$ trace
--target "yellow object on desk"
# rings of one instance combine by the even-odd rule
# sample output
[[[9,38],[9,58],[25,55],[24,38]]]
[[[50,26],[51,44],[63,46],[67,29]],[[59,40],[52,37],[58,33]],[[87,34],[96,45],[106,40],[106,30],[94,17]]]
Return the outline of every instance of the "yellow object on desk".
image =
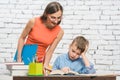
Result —
[[[31,76],[43,76],[43,63],[37,63],[33,62],[29,64],[29,68],[28,75]]]

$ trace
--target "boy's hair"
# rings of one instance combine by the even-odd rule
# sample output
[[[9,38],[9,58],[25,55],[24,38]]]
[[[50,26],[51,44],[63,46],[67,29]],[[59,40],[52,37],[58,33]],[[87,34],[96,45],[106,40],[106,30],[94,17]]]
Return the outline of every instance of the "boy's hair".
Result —
[[[85,37],[81,36],[78,36],[73,40],[71,46],[74,42],[77,48],[78,49],[82,52],[81,53],[85,51],[87,45],[88,47],[89,43],[89,42]]]
[[[44,23],[47,19],[47,15],[50,14],[56,13],[56,12],[60,10],[63,14],[63,8],[60,3],[56,2],[52,2],[50,3],[49,3],[45,9],[45,10],[42,16],[41,17],[41,18]],[[61,19],[58,23],[59,25],[61,23]]]

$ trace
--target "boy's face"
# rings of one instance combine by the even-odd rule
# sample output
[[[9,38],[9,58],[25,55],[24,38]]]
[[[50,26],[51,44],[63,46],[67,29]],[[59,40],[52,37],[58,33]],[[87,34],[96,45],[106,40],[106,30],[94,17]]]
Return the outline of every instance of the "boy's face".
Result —
[[[74,44],[70,45],[68,54],[70,59],[73,60],[74,60],[80,57],[81,53],[82,52],[78,49],[77,48],[75,44],[77,43],[72,43]]]

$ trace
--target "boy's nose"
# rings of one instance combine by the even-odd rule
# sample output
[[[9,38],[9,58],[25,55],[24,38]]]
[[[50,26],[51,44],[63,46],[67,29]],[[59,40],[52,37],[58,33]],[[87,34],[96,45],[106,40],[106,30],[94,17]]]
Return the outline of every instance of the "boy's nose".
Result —
[[[73,53],[73,57],[77,56],[76,55],[76,53]]]

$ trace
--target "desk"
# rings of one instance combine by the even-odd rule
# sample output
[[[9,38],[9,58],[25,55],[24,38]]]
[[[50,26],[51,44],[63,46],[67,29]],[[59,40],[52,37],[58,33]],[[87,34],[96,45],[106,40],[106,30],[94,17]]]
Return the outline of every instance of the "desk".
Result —
[[[67,75],[68,76],[64,75],[60,76],[56,75],[58,76],[13,76],[13,80],[116,80],[116,76],[112,75],[114,76],[83,76],[75,75],[71,76]]]

